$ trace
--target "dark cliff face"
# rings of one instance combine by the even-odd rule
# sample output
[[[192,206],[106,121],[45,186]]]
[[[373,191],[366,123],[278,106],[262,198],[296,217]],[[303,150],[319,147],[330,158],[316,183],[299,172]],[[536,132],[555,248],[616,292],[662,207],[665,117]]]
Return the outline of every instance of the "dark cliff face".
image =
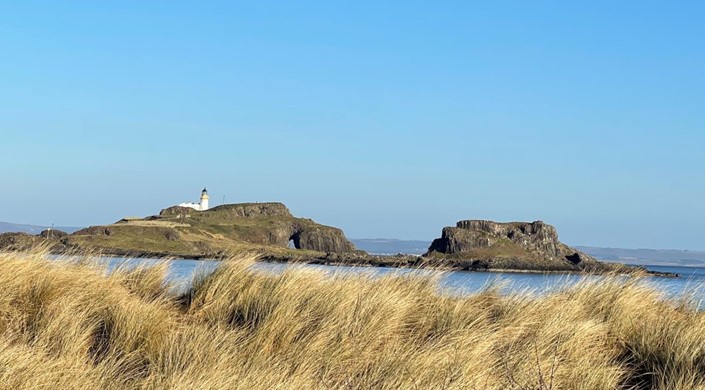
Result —
[[[355,251],[355,247],[345,236],[342,230],[335,228],[326,226],[309,224],[308,226],[294,226],[294,230],[292,235],[292,239],[296,248],[303,249],[312,250],[329,253],[346,253]]]
[[[262,226],[239,229],[235,234],[238,238],[248,242],[283,247],[288,247],[292,242],[294,248],[329,253],[346,253],[355,251],[355,247],[345,236],[342,230],[334,227],[322,225],[310,220],[292,217],[285,219],[269,219],[267,223]]]
[[[309,219],[296,218],[292,218],[271,220],[265,226],[251,230],[252,235],[262,237],[265,244],[286,247],[292,242],[295,249],[309,250],[330,253],[345,253],[355,251],[355,247],[345,236],[342,230],[332,227],[319,224]],[[258,238],[254,238],[251,242],[258,242]]]
[[[479,220],[465,220],[457,223],[456,227],[447,227],[443,229],[441,237],[433,241],[426,256],[443,256],[483,261],[487,267],[502,263],[511,264],[535,265],[539,268],[558,269],[579,269],[593,265],[600,264],[595,259],[560,242],[555,228],[541,221],[502,223]]]

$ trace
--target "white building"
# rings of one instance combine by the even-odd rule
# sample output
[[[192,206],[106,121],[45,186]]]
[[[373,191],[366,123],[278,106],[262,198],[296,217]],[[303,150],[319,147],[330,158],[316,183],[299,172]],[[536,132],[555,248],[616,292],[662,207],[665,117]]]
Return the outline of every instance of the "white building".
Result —
[[[204,211],[209,209],[209,197],[206,189],[205,187],[202,191],[199,203],[182,203],[177,205],[180,207],[186,207],[191,208],[198,211]]]

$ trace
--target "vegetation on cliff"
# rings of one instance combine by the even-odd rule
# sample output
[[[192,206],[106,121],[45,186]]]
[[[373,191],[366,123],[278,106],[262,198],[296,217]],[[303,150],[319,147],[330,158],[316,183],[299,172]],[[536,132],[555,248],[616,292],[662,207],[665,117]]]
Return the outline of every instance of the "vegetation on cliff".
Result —
[[[705,387],[705,314],[692,308],[686,301],[669,301],[633,278],[610,278],[566,288],[546,296],[516,295],[503,296],[491,287],[480,293],[465,297],[439,295],[434,280],[419,276],[348,276],[335,278],[323,273],[292,270],[279,274],[261,273],[251,270],[252,258],[236,258],[223,262],[216,272],[198,280],[186,295],[175,295],[164,282],[166,262],[152,268],[121,269],[106,276],[104,269],[87,260],[61,262],[45,260],[41,254],[0,254],[0,384],[9,389],[65,388],[98,389],[269,389],[273,388],[486,389],[692,389]]]
[[[309,219],[294,217],[282,203],[247,203],[223,205],[204,211],[198,211],[183,207],[172,207],[162,210],[159,215],[142,218],[127,218],[110,225],[94,226],[79,230],[72,234],[53,237],[53,246],[75,251],[99,251],[106,254],[141,256],[164,256],[198,258],[210,257],[221,258],[240,251],[254,251],[268,255],[294,259],[302,257],[320,257],[328,253],[351,253],[356,250],[340,229],[319,224]]]

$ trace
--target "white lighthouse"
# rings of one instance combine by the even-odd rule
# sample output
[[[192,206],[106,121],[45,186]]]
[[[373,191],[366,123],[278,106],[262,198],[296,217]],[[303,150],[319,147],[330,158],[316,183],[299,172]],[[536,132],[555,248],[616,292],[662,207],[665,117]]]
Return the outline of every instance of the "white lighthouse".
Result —
[[[204,211],[209,209],[209,198],[208,193],[206,188],[204,188],[201,193],[200,199],[200,203],[182,203],[177,205],[180,207],[186,207],[191,208],[198,211]]]
[[[200,202],[200,209],[201,211],[208,210],[209,208],[209,197],[206,189],[205,186],[201,193]]]

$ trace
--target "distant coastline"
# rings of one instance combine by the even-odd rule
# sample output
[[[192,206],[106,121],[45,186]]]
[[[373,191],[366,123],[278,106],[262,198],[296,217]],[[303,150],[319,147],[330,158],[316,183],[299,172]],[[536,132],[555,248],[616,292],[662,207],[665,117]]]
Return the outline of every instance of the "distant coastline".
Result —
[[[627,263],[637,265],[679,266],[688,267],[705,267],[705,251],[677,250],[637,249],[611,248],[607,248],[584,246],[576,246],[576,248],[594,257],[607,262],[614,262]]]
[[[46,226],[26,224],[18,223],[4,222],[0,222],[0,234],[5,233],[13,233],[17,232],[37,235],[42,231],[52,228],[51,226]],[[55,226],[54,229],[66,232],[67,233],[72,233],[83,228],[81,227],[77,227]]]

